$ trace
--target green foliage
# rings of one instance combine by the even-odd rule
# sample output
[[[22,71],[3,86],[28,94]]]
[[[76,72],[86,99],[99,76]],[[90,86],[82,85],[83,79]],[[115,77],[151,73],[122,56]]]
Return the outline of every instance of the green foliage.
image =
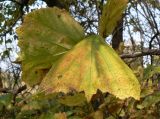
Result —
[[[154,76],[154,74],[159,73],[160,73],[160,66],[158,67],[159,66],[148,65],[147,68],[144,69],[144,80],[148,79]]]
[[[156,92],[152,93],[152,94],[145,97],[141,104],[137,105],[137,108],[142,109],[147,108],[153,106],[155,106],[156,103],[160,102],[160,92]]]
[[[40,93],[35,95],[34,95],[30,97],[27,101],[27,104],[23,105],[20,112],[17,114],[17,118],[19,119],[24,118],[36,118],[49,119],[54,117],[58,119],[61,117],[66,116],[70,117],[81,114],[79,113],[82,113],[82,110],[85,110],[84,107],[86,107],[88,106],[83,104],[86,103],[86,99],[85,99],[83,94],[78,94],[74,96],[68,95],[64,95],[60,93],[55,94],[45,95],[44,93]],[[61,112],[67,112],[65,113],[59,113]],[[82,98],[77,98],[80,97]],[[84,111],[83,113],[85,113]],[[77,99],[74,99],[75,98]],[[80,100],[81,99],[83,100]],[[71,102],[72,101],[74,102]],[[78,104],[75,104],[76,103]],[[59,115],[59,118],[58,117]]]
[[[11,103],[13,96],[12,94],[2,94],[4,95],[0,95],[0,107],[4,106],[8,106],[10,103],[11,105]]]
[[[82,94],[76,94],[72,96],[67,96],[61,99],[59,99],[59,102],[62,104],[69,106],[80,106],[85,104],[86,100],[85,96],[83,95],[85,94],[80,93]]]

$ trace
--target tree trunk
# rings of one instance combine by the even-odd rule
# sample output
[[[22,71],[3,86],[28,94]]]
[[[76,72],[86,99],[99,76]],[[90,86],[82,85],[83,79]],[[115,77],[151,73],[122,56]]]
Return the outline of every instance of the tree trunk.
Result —
[[[123,16],[117,23],[117,25],[112,34],[113,36],[112,41],[112,45],[113,49],[116,49],[114,50],[119,51],[119,47],[121,42],[123,42]]]

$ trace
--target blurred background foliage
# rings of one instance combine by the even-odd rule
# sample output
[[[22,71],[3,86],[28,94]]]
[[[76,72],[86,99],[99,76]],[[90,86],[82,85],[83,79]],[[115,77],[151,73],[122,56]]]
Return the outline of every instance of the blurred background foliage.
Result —
[[[141,84],[141,89],[142,89],[140,102],[132,99],[120,100],[109,94],[102,94],[99,92],[94,96],[90,103],[87,103],[82,94],[76,93],[75,97],[72,97],[72,93],[67,95],[61,94],[51,95],[47,97],[43,94],[39,94],[35,96],[32,96],[38,86],[26,87],[25,83],[21,81],[21,68],[15,60],[19,51],[17,45],[18,37],[14,30],[21,25],[26,14],[34,10],[47,7],[53,7],[55,6],[67,10],[84,28],[86,34],[97,34],[100,17],[102,13],[103,6],[108,0],[0,0],[0,117],[7,118],[38,118],[47,119],[60,117],[63,119],[69,118],[70,119],[80,119],[85,117],[87,119],[99,119],[103,118],[112,119],[116,118],[133,119],[137,118],[148,119],[157,119],[160,115],[160,43],[160,0],[129,0],[127,9],[125,11],[122,18],[118,23],[112,34],[106,38],[106,42],[109,43],[132,69],[138,78]],[[74,99],[74,104],[71,103]]]

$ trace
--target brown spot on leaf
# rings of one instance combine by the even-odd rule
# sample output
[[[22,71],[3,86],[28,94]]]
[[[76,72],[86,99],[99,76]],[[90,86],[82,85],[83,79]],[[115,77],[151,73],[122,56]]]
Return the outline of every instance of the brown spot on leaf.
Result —
[[[62,16],[59,14],[56,16],[59,18]]]
[[[62,75],[58,75],[58,79],[62,78]]]

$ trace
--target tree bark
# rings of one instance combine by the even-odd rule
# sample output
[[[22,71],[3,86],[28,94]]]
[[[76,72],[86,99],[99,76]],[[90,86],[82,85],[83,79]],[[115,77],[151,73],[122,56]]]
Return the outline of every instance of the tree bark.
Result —
[[[112,34],[113,35],[112,42],[112,46],[114,50],[115,48],[116,52],[119,48],[121,42],[123,42],[123,16],[117,23],[117,25]]]

